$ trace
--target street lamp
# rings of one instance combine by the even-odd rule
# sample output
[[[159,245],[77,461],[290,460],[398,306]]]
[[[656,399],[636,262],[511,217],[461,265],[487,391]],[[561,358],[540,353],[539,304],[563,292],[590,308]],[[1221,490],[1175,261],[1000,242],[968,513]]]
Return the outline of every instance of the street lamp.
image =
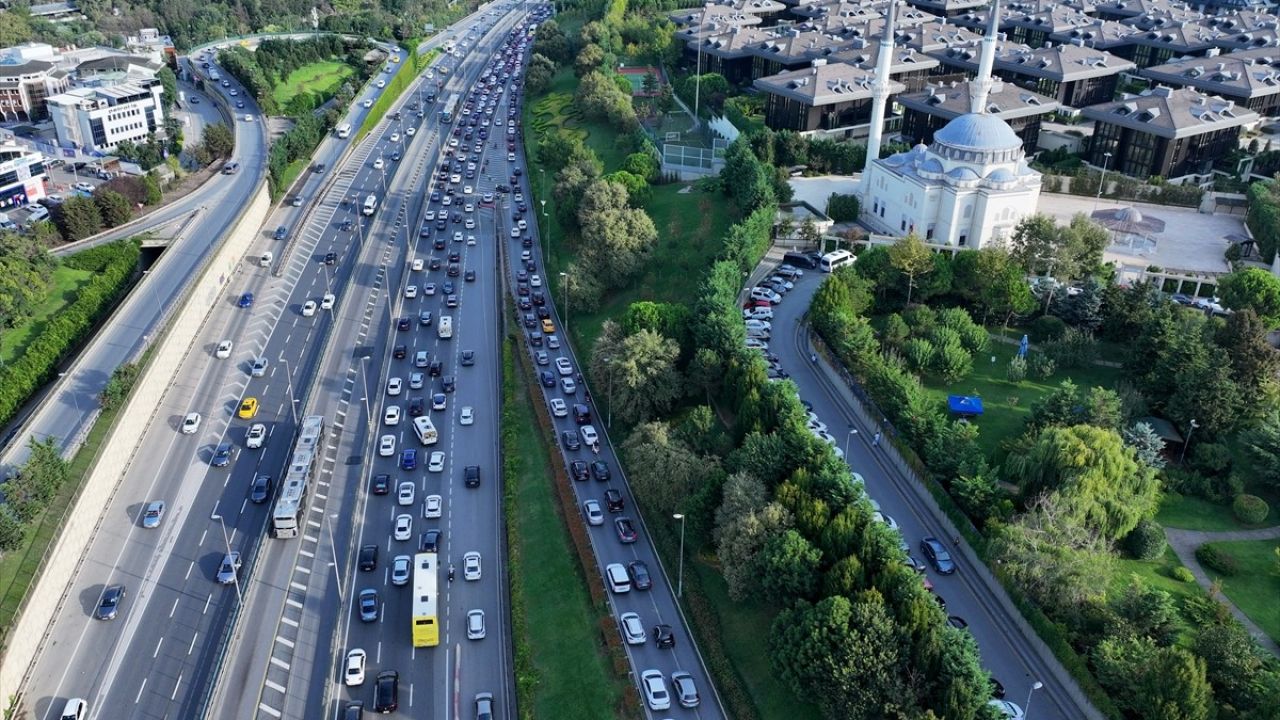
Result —
[[[1105,178],[1108,162],[1113,153],[1108,152],[1104,152],[1104,162],[1097,192],[1095,199],[1095,204],[1093,210],[1096,212],[1105,184]]]
[[[1194,430],[1200,427],[1197,421],[1193,418],[1190,422],[1187,438],[1185,440],[1179,458],[1179,465],[1182,465],[1193,434]]]
[[[850,442],[853,437],[858,434],[859,431],[854,427],[850,425],[848,434],[846,439],[845,452],[845,459],[847,462],[849,458]]]
[[[294,395],[290,370],[288,361],[282,358],[281,361],[284,366],[286,374],[287,387],[289,395],[290,406],[295,428],[298,424],[297,409],[296,405],[297,401]]]
[[[227,555],[231,555],[231,549],[224,519],[222,515],[216,513],[211,516],[211,520],[217,520],[220,525],[224,539]],[[233,570],[233,583],[235,587],[237,595],[238,605],[243,605],[242,591],[239,582],[239,574],[238,570]]]
[[[1023,713],[1024,718],[1029,717],[1029,712],[1034,692],[1043,688],[1043,683],[1040,681],[1035,681],[1031,687],[1028,694],[1027,700],[1024,706]]]
[[[678,584],[678,589],[677,593],[678,597],[682,598],[683,582],[684,548],[685,524],[685,515],[676,512],[672,517],[680,521],[681,529],[679,559]]]
[[[543,251],[544,263],[549,262],[549,246],[550,242],[549,233],[549,226],[546,208],[546,199],[540,201],[543,222],[542,224],[544,240],[544,246]]]
[[[324,516],[325,523],[329,531],[329,541],[333,562],[330,564],[334,572],[336,587],[340,604],[342,603],[343,587],[338,570],[338,561],[336,555],[336,547],[334,541],[334,533],[330,518],[330,514],[325,513]],[[337,518],[337,514],[332,514],[332,518]]]
[[[564,301],[565,307],[563,320],[565,337],[567,343],[569,335],[568,327],[569,317],[568,275],[566,272],[560,272],[559,274],[564,292]]]
[[[366,410],[366,418],[371,427],[373,422],[369,397],[369,393],[367,381],[367,367],[369,356],[365,355],[362,359],[361,365],[362,373],[362,378],[364,390],[364,402]]]

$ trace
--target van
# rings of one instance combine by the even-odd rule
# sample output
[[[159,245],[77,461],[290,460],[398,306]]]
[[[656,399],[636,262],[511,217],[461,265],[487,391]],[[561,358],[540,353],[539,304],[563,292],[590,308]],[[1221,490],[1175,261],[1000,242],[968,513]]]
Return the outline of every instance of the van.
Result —
[[[606,566],[605,573],[607,581],[611,590],[616,594],[620,594],[630,592],[631,588],[631,579],[624,565],[620,563],[613,563]]]
[[[750,299],[756,301],[762,300],[772,303],[777,303],[781,301],[781,296],[771,289],[763,287],[753,287],[750,292]]]
[[[452,320],[452,316],[448,315],[442,315],[439,319],[437,327],[437,331],[439,339],[450,339],[453,333]]]
[[[773,312],[771,308],[763,307],[754,307],[743,311],[744,319],[769,320],[773,320]]]
[[[49,211],[44,207],[40,205],[28,205],[29,221],[31,223],[47,220],[50,215]]]
[[[272,264],[273,260],[273,253],[270,251],[266,251],[260,256],[259,263],[261,267],[268,267]]]
[[[819,265],[820,269],[824,272],[833,272],[841,267],[852,264],[856,261],[856,257],[850,252],[846,250],[837,250],[822,256]]]

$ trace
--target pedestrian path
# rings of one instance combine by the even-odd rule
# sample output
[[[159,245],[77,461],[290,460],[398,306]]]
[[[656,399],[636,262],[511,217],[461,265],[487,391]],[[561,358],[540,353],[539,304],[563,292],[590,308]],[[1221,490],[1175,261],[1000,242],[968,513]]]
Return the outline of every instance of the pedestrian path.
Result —
[[[1209,532],[1166,528],[1165,533],[1169,543],[1181,561],[1192,573],[1199,585],[1207,590],[1212,585],[1212,579],[1200,564],[1195,556],[1195,549],[1203,544],[1213,542],[1248,540],[1263,540],[1280,538],[1280,526],[1253,530]],[[1265,650],[1280,658],[1280,646],[1229,599],[1224,593],[1217,598],[1223,602]]]

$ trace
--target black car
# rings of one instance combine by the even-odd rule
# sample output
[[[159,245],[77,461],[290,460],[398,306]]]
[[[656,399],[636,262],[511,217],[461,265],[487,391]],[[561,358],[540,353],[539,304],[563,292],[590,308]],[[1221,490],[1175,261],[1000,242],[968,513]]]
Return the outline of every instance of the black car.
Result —
[[[381,713],[390,713],[398,710],[398,672],[391,670],[379,672],[376,679],[374,710]]]
[[[621,543],[628,544],[636,542],[638,536],[633,521],[628,517],[620,517],[615,519],[615,528]]]
[[[371,492],[375,495],[388,495],[391,482],[389,474],[378,474],[373,477],[371,485]]]
[[[442,537],[442,531],[438,529],[432,529],[424,532],[420,535],[420,540],[419,551],[424,552],[435,553],[439,551],[439,547]]]
[[[542,332],[532,331],[527,334],[529,345],[533,347],[543,347],[543,337]]]
[[[616,489],[610,488],[605,492],[605,499],[606,509],[610,512],[622,512],[625,505],[624,499],[620,491]]]
[[[667,624],[659,624],[654,627],[653,634],[657,647],[662,648],[673,648],[675,644],[674,634],[671,626]]]
[[[451,263],[448,267],[447,272],[448,277],[458,277],[461,273],[460,266],[456,263]]]
[[[351,701],[346,704],[343,716],[343,720],[363,720],[363,713],[364,703],[361,701]]]
[[[576,481],[584,481],[588,479],[589,475],[587,464],[585,461],[573,461],[570,465],[570,469],[571,477]]]
[[[419,397],[415,397],[410,399],[408,406],[408,412],[411,417],[417,417],[423,415],[425,412],[425,403],[424,398]]]
[[[271,478],[266,475],[257,475],[252,482],[249,494],[250,501],[257,504],[265,503],[270,497],[272,487]]]
[[[443,366],[442,361],[437,359],[430,362],[428,367],[429,375],[436,378],[442,374]]]
[[[324,263],[329,266],[332,266],[336,264],[337,256],[335,252],[328,252],[324,257]]]
[[[967,621],[959,616],[951,615],[947,617],[947,623],[953,627],[962,630],[967,629],[968,625]]]
[[[554,374],[547,370],[543,370],[539,374],[541,384],[547,388],[554,388],[556,385],[556,378]]]
[[[449,393],[456,391],[456,378],[452,375],[444,375],[442,378],[442,391]]]
[[[636,590],[649,590],[652,586],[652,580],[645,562],[638,560],[628,564],[628,573]]]
[[[429,266],[430,270],[439,270],[442,266],[442,261],[438,258],[430,258]]]
[[[562,444],[566,450],[573,451],[577,451],[581,449],[581,442],[577,433],[570,431],[564,431],[561,435]]]
[[[817,269],[820,258],[820,255],[816,253],[786,252],[783,258],[783,262],[799,268],[812,269]]]
[[[397,319],[396,325],[398,331],[408,331],[411,326],[411,322],[409,318],[403,317]]]
[[[473,270],[466,270],[464,276],[464,280],[468,282],[474,282],[476,279],[476,272]]]
[[[479,487],[481,480],[480,467],[475,465],[464,467],[464,483],[466,487],[474,488]]]
[[[600,460],[596,460],[591,463],[590,469],[592,475],[597,481],[606,482],[611,479],[611,472],[607,462]]]
[[[576,423],[582,425],[591,423],[592,419],[590,409],[588,405],[580,403],[575,403],[572,407],[573,416]]]
[[[938,539],[931,537],[925,537],[920,544],[920,549],[925,558],[940,575],[953,574],[956,570],[956,566],[949,553]]]
[[[118,613],[118,609],[126,594],[126,591],[123,585],[114,585],[106,588],[102,595],[97,609],[95,613],[97,619],[104,620],[111,620],[115,619]]]
[[[531,313],[526,313],[523,317],[523,323],[524,327],[532,329],[538,326],[537,318]]]
[[[543,320],[548,319],[551,317],[550,309],[544,305],[542,306],[537,306],[535,314],[539,320]]]
[[[449,262],[454,263],[460,262],[460,252],[456,250],[450,252],[448,258]]]
[[[546,301],[545,295],[542,291],[538,291],[533,293],[531,299],[533,304],[539,306],[545,305]]]
[[[407,354],[407,346],[403,344],[395,345],[393,352],[393,357],[396,359],[404,359]]]
[[[433,247],[437,250],[443,250],[445,247],[445,241],[442,237],[437,237],[434,242]],[[435,261],[436,265],[433,269],[439,269],[439,260]]]
[[[475,351],[471,350],[464,350],[461,355],[461,365],[466,366],[470,366],[474,365],[475,359]]]
[[[375,544],[369,544],[361,547],[358,557],[359,570],[364,571],[371,571],[376,570],[378,553],[378,546]]]
[[[445,280],[441,285],[440,290],[441,293],[446,295],[448,294],[452,294],[456,292],[456,287],[453,281],[449,280]]]

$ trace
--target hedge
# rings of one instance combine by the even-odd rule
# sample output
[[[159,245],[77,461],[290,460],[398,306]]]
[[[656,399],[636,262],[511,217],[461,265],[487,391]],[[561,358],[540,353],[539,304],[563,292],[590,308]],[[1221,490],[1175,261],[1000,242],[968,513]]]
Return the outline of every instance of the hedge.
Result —
[[[138,265],[141,243],[136,237],[93,248],[67,258],[63,261],[73,268],[94,271],[94,275],[79,292],[75,301],[50,319],[45,327],[17,360],[0,369],[0,424],[7,424],[35,392],[56,377],[57,368],[67,355],[90,335],[128,288]]]
[[[1202,544],[1195,551],[1195,555],[1198,561],[1207,568],[1223,576],[1233,576],[1239,573],[1240,567],[1235,557],[1228,552],[1211,544]]]
[[[1257,496],[1246,494],[1239,494],[1233,502],[1233,512],[1240,521],[1247,524],[1256,525],[1263,523],[1269,515],[1269,507],[1265,500]]]

